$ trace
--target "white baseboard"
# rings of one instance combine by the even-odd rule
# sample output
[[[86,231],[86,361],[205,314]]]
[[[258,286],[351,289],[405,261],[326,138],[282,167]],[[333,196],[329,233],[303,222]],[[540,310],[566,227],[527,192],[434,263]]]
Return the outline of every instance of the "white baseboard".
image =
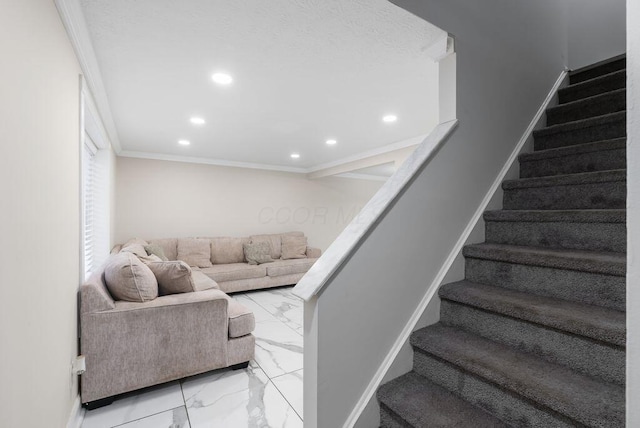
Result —
[[[85,409],[82,408],[80,395],[77,395],[74,401],[70,415],[67,423],[66,428],[81,428],[85,413]]]
[[[438,289],[445,276],[462,250],[473,230],[481,219],[484,212],[503,182],[507,174],[517,160],[518,156],[544,116],[546,110],[551,104],[554,99],[559,88],[561,88],[568,74],[568,71],[562,71],[548,94],[497,176],[461,235],[436,276],[428,288],[427,292],[400,335],[387,355],[353,410],[344,425],[345,428],[353,428],[380,385],[385,375],[395,360],[402,348],[409,338]]]

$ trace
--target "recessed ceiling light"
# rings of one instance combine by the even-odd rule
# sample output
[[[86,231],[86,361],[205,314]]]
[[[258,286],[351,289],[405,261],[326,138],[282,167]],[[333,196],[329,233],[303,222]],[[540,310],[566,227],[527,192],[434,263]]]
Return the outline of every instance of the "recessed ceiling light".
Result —
[[[333,139],[330,139],[326,141],[326,144],[329,145],[333,145],[337,144],[337,140]]]
[[[191,117],[190,120],[191,123],[195,125],[203,125],[206,123],[205,119],[204,119],[200,117]]]
[[[212,80],[216,83],[222,85],[227,85],[231,83],[232,83],[233,79],[231,76],[225,73],[216,73],[212,75]]]
[[[386,115],[382,118],[383,122],[388,123],[392,123],[397,121],[397,116],[392,114],[388,114],[390,115]]]
[[[178,143],[179,144],[183,146],[186,146],[190,145],[190,141],[186,140],[179,140]]]
[[[293,153],[289,156],[293,159],[298,159],[300,158],[300,154],[296,153]]]

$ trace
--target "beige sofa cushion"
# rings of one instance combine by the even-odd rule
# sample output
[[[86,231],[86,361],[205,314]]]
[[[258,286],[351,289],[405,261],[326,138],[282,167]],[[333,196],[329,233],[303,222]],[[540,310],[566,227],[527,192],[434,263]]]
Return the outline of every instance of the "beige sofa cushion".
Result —
[[[211,238],[211,262],[214,264],[218,264],[241,263],[245,261],[243,249],[243,244],[249,243],[249,238],[217,237],[215,238]]]
[[[185,262],[191,266],[195,266],[203,268],[210,267],[212,266],[211,259],[211,248],[209,239],[193,238],[186,238],[184,239],[178,239],[177,253],[177,259]]]
[[[268,242],[271,246],[271,254],[272,258],[277,259],[281,258],[281,238],[283,235],[296,236],[304,236],[304,233],[295,231],[296,232],[289,232],[282,234],[272,234],[254,235],[250,237],[252,243],[255,242]]]
[[[229,298],[228,306],[229,330],[229,337],[234,338],[241,337],[251,333],[255,327],[255,318],[253,312],[242,305],[232,298]]]
[[[306,258],[307,244],[307,238],[304,236],[297,236],[283,235],[282,240],[281,257],[283,260],[292,259],[299,259]]]
[[[202,270],[201,272],[205,274],[216,282],[220,283],[228,281],[266,277],[266,269],[265,265],[249,265],[246,263],[235,263],[237,264],[216,265]]]
[[[301,259],[279,260],[274,262],[273,264],[267,265],[267,276],[273,277],[294,274],[306,273],[311,267],[317,259],[304,258],[306,259]]]
[[[162,239],[156,239],[149,241],[149,245],[153,245],[161,247],[165,256],[169,260],[177,260],[177,243],[178,239],[174,238],[166,238]]]
[[[109,258],[105,266],[105,283],[111,295],[117,300],[121,300],[135,302],[145,302],[155,299],[158,295],[158,284],[156,278],[151,270],[133,254],[128,252],[122,252]]]
[[[210,289],[220,289],[217,283],[200,270],[192,270],[191,274],[194,285],[195,291],[202,291]]]
[[[184,261],[160,261],[148,263],[147,265],[155,276],[158,282],[158,287],[159,295],[163,295],[183,293],[196,291],[194,283],[192,279],[191,269]]]

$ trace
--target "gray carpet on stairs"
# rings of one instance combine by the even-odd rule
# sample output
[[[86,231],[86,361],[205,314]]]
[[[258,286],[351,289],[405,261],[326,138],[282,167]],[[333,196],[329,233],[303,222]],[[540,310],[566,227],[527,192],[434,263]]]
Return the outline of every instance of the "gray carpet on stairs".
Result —
[[[558,91],[559,100],[560,104],[567,103],[618,89],[625,88],[626,84],[626,68],[607,74],[563,88]]]
[[[626,169],[626,138],[616,139],[552,149],[525,154],[519,156],[521,178],[528,178],[610,170]]]
[[[410,339],[414,352],[413,371],[380,387],[381,428],[416,427],[623,427],[625,414],[626,271],[626,58],[622,56],[569,73],[570,86],[558,90],[559,105],[547,109],[547,127],[534,132],[534,152],[520,155],[520,179],[503,182],[503,210],[484,212],[486,243],[464,246],[465,280],[443,285],[439,290],[441,322],[413,332]]]

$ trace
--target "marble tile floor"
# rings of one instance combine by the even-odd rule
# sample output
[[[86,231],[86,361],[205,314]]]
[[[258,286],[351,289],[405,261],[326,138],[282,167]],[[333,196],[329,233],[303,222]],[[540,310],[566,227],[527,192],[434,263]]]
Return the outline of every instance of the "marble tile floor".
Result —
[[[234,294],[234,298],[253,311],[256,319],[256,356],[247,369],[241,370],[222,369],[147,389],[139,393],[131,393],[117,400],[109,406],[85,412],[82,428],[266,428],[302,428],[303,344],[303,302],[291,294],[291,287],[273,289]]]

